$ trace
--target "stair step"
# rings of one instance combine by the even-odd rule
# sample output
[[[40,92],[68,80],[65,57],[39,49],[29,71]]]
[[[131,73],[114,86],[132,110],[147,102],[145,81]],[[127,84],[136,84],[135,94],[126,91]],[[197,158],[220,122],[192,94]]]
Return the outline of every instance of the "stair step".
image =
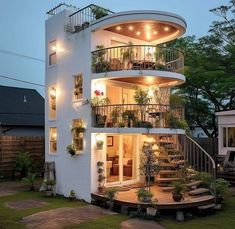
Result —
[[[176,177],[171,177],[169,178],[157,178],[157,182],[161,182],[159,183],[166,182],[171,182],[178,181],[181,179]]]
[[[187,184],[185,185],[190,188],[196,186],[198,186],[202,184],[202,181],[193,181]]]
[[[169,163],[161,162],[160,165],[162,167],[166,167],[175,168],[176,166],[176,164]]]
[[[167,156],[174,159],[175,158],[180,158],[185,156],[181,154],[177,155],[169,155]]]
[[[191,196],[195,196],[204,194],[212,192],[208,189],[204,188],[199,188],[194,190],[193,190],[189,192],[190,197]]]
[[[214,204],[210,204],[206,205],[200,206],[198,208],[199,210],[203,210],[212,209],[213,207],[213,209],[217,206]]]
[[[163,187],[161,188],[162,192],[172,192],[174,189],[174,187],[169,186],[167,187]]]
[[[168,174],[172,175],[170,174],[176,174],[179,172],[176,170],[160,170],[159,173],[159,175],[170,175]]]
[[[180,164],[185,164],[186,161],[184,160],[174,160],[176,161],[171,161],[171,164],[179,165]]]

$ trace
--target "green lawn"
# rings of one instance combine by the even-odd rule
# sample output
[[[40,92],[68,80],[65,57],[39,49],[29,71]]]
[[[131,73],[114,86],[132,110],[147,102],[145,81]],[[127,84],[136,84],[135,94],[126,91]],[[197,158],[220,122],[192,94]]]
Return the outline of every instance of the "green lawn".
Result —
[[[85,204],[78,201],[72,202],[65,198],[61,197],[57,197],[49,198],[43,197],[42,193],[36,192],[22,191],[22,190],[15,194],[15,195],[0,197],[0,229],[18,229],[25,228],[23,224],[19,223],[22,217],[30,215],[34,213],[56,208],[65,207],[73,207],[84,206]],[[224,210],[215,214],[203,217],[195,217],[194,219],[180,223],[175,221],[174,217],[160,217],[158,220],[159,223],[163,225],[168,229],[205,229],[212,229],[216,228],[231,229],[235,228],[235,197],[230,193],[227,198]],[[110,229],[108,228],[116,229],[120,228],[121,222],[129,218],[128,216],[117,214],[117,215],[101,217],[101,218],[77,225],[70,225],[65,228],[68,229],[83,228],[86,229]],[[44,201],[49,203],[47,205],[39,208],[33,208],[25,210],[16,210],[6,207],[6,203],[13,201],[25,200],[28,199],[35,199]],[[4,185],[1,182],[0,185]]]

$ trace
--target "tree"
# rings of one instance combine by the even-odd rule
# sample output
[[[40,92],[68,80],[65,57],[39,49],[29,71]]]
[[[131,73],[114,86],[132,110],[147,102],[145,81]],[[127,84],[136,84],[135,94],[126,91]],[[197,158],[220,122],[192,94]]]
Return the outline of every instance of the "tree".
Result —
[[[186,84],[183,85],[176,91],[178,95],[182,96],[186,107],[186,118],[190,126],[198,126],[202,128],[208,137],[217,137],[218,132],[217,127],[215,112],[218,111],[235,108],[235,21],[233,18],[235,15],[235,0],[231,0],[228,6],[221,6],[210,11],[214,13],[221,19],[212,23],[208,35],[198,39],[194,36],[182,38],[168,44],[169,46],[180,49],[185,53],[185,66]]]
[[[158,172],[159,168],[157,157],[154,152],[153,149],[153,145],[150,143],[144,143],[143,147],[142,148],[141,158],[140,163],[140,168],[141,174],[146,176],[147,178],[148,187],[148,191],[150,191],[150,181],[151,177],[153,177]]]

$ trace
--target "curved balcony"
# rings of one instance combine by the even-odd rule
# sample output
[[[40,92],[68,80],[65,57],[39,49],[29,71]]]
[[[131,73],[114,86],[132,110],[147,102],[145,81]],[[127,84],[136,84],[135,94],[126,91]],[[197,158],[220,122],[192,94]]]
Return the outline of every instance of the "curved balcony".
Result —
[[[180,128],[171,120],[182,120],[184,117],[184,107],[170,107],[169,105],[155,104],[140,105],[138,104],[118,104],[114,105],[93,106],[93,127],[102,128],[121,128],[125,127],[134,128]]]
[[[131,45],[127,46],[120,46],[101,49],[92,52],[92,73],[102,73],[114,71],[131,70],[152,70],[163,71],[178,72],[182,72],[184,65],[184,54],[180,50],[149,45]]]

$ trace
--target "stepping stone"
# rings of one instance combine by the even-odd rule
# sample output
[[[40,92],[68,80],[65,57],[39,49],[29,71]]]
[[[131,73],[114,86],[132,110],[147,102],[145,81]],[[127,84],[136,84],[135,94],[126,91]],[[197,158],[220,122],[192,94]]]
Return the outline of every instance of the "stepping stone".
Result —
[[[154,221],[150,221],[137,219],[128,219],[130,220],[123,221],[121,224],[121,229],[134,229],[132,228],[139,229],[147,228],[150,229],[164,229],[164,227],[159,224],[158,223]]]
[[[193,190],[189,192],[189,195],[193,196],[200,195],[212,192],[208,189],[204,188],[199,188],[194,190]]]
[[[6,203],[6,206],[12,209],[22,210],[23,209],[37,208],[47,205],[48,203],[43,201],[35,200],[24,200],[20,201],[10,202]]]

